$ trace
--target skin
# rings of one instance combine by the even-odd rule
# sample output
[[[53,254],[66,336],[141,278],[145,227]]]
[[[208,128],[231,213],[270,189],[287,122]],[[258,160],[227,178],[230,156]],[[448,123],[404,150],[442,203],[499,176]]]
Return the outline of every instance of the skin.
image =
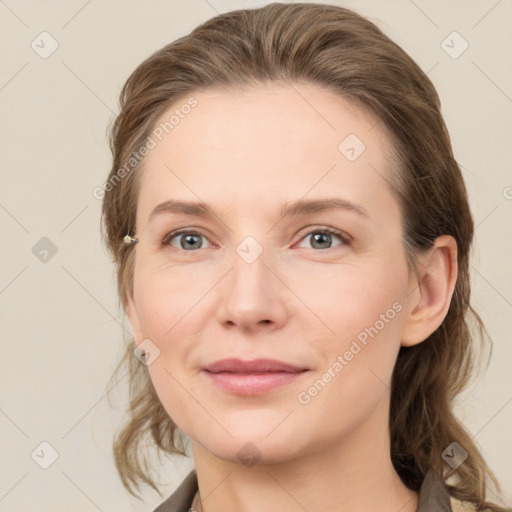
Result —
[[[425,340],[441,323],[447,313],[456,280],[456,243],[451,236],[438,237],[432,250],[422,255],[419,276],[408,272],[402,240],[401,210],[388,182],[391,171],[389,138],[375,117],[329,91],[310,84],[269,84],[236,94],[213,88],[194,95],[199,104],[146,156],[138,202],[133,295],[129,297],[127,311],[137,344],[148,338],[161,353],[147,366],[160,400],[179,428],[190,437],[204,511],[241,511],[416,511],[419,496],[404,486],[391,464],[388,422],[391,376],[400,346],[411,346]],[[261,395],[245,397],[231,395],[211,383],[200,367],[231,356],[243,359],[274,358],[309,369],[299,379]],[[298,394],[310,388],[365,329],[371,326],[397,302],[402,309],[306,404],[298,402]],[[331,211],[281,219],[280,207],[289,200],[337,197],[362,205],[369,213],[368,219],[352,211]],[[149,213],[158,204],[171,198],[207,202],[218,216],[205,219],[162,213],[148,223]],[[338,149],[339,143],[352,132],[367,146],[357,159],[350,162]],[[253,237],[264,251],[250,264],[235,251],[247,236]],[[190,228],[202,234],[189,245],[182,235],[172,239],[172,245],[161,246],[166,234],[181,228]],[[256,465],[245,464],[237,454],[248,443],[252,443]],[[352,237],[349,244],[322,231],[327,225]],[[327,237],[319,246],[312,237],[319,231]],[[175,108],[175,104],[160,118],[164,122]]]

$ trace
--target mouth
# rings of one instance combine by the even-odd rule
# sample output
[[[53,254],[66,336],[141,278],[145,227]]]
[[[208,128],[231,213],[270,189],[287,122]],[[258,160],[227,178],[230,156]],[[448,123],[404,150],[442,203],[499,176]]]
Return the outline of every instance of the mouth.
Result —
[[[258,359],[249,361],[233,358],[216,361],[203,368],[206,371],[213,373],[220,373],[257,374],[276,373],[280,372],[295,373],[307,370],[307,368],[302,367],[274,359]]]
[[[206,376],[220,389],[231,394],[242,396],[251,396],[258,395],[300,379],[309,369],[281,361],[266,359],[261,359],[250,361],[245,361],[238,359],[225,359],[210,364],[202,369]]]

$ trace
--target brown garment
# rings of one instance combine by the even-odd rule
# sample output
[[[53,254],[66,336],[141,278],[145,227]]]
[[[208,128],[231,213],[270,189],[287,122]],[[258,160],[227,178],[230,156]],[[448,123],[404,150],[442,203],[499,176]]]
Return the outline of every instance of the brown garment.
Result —
[[[463,512],[475,510],[474,506],[468,502],[463,502],[450,496],[448,491],[439,475],[431,469],[426,475],[422,484],[419,495],[419,504],[416,512]],[[172,495],[157,507],[153,512],[188,512],[198,491],[198,484],[196,471],[192,470],[186,477]]]

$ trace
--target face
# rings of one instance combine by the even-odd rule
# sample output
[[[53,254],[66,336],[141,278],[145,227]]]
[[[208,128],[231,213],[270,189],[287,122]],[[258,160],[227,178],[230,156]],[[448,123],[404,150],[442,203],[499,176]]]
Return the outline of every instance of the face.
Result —
[[[338,444],[386,409],[392,372],[400,345],[410,283],[402,241],[401,211],[388,182],[393,171],[388,154],[391,143],[373,116],[329,91],[307,84],[281,85],[273,84],[234,94],[214,89],[193,95],[198,104],[147,154],[141,179],[136,224],[134,290],[127,309],[137,344],[143,343],[151,355],[148,371],[164,408],[181,430],[215,457],[239,462],[239,450],[251,442],[265,463],[287,460]],[[246,361],[272,358],[294,368],[274,367],[275,372],[247,368],[230,373],[205,371],[213,362],[233,358]],[[196,215],[193,208],[155,208],[168,200],[208,204],[212,214]],[[157,123],[165,122],[179,105],[174,105]]]

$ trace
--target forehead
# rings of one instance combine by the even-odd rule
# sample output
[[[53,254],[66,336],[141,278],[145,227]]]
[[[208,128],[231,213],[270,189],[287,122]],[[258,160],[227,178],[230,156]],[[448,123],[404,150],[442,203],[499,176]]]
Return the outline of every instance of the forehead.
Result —
[[[156,130],[160,129],[159,139],[167,140],[168,145],[178,145],[186,139],[187,143],[181,149],[185,152],[190,149],[190,132],[195,134],[194,147],[217,147],[230,142],[246,148],[258,147],[265,143],[265,148],[272,148],[283,143],[285,138],[292,146],[313,147],[337,147],[337,142],[351,130],[362,139],[367,139],[372,146],[378,140],[381,145],[389,143],[376,116],[366,108],[330,90],[308,83],[269,83],[264,85],[253,86],[246,90],[229,90],[222,88],[207,89],[178,100],[165,111],[156,122]],[[193,98],[196,104],[192,109],[187,104]]]
[[[391,141],[375,115],[333,92],[311,84],[286,83],[255,86],[245,91],[229,91],[222,89],[210,89],[198,92],[176,102],[156,122],[152,135],[155,146],[145,158],[139,198],[140,209],[147,215],[157,202],[173,197],[210,202],[226,201],[256,201],[261,206],[273,198],[285,200],[300,198],[313,189],[315,193],[332,192],[333,187],[352,194],[354,200],[375,202],[380,189],[385,186],[390,169]],[[181,108],[190,103],[190,97],[195,100],[194,108]]]

